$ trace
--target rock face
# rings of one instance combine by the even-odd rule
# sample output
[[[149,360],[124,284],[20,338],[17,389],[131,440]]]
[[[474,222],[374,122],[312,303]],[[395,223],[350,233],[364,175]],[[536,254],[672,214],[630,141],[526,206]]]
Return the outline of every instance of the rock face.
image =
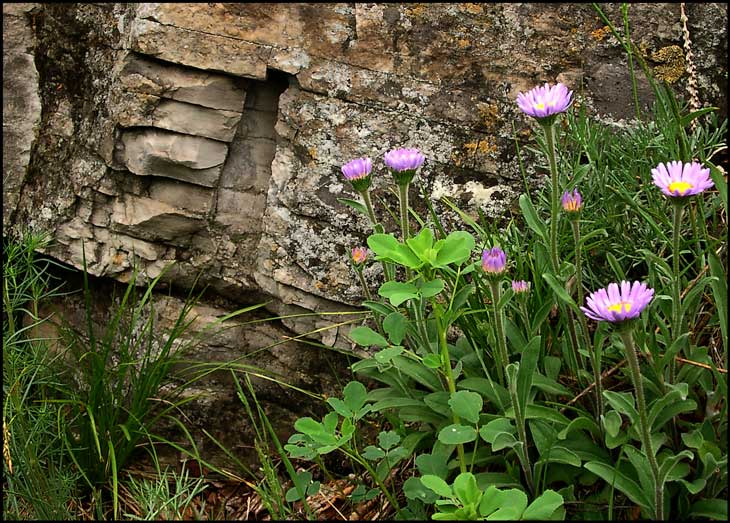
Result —
[[[46,253],[79,269],[84,245],[89,273],[126,282],[137,265],[144,279],[153,278],[174,261],[164,280],[182,290],[190,287],[197,277],[225,302],[219,312],[266,300],[269,312],[293,317],[273,322],[263,340],[318,332],[307,337],[339,350],[350,350],[339,316],[298,314],[351,311],[364,299],[346,260],[349,249],[364,243],[369,224],[337,199],[356,196],[342,178],[338,167],[352,158],[369,155],[376,166],[375,191],[392,204],[381,163],[383,153],[394,147],[419,147],[427,158],[418,186],[448,221],[449,214],[437,202],[446,195],[467,212],[497,217],[516,197],[522,182],[515,156],[514,135],[531,127],[514,102],[517,94],[543,82],[564,81],[593,114],[610,119],[631,118],[633,110],[626,57],[590,4],[493,3],[489,4],[251,4],[3,4],[3,234],[26,227],[52,231],[55,242]],[[725,4],[686,5],[702,103],[719,106],[726,116],[727,37]],[[631,4],[631,35],[652,66],[681,92],[687,82],[682,54],[672,52],[683,45],[678,4]],[[259,358],[260,364],[291,373],[292,385],[312,386],[309,377],[323,374],[318,349],[290,344]],[[266,344],[254,335],[243,335],[218,346],[222,360]],[[618,4],[600,4],[611,20],[619,22]],[[651,103],[649,86],[639,81],[640,102]],[[379,274],[366,274],[375,285]],[[327,389],[324,377],[316,386]]]

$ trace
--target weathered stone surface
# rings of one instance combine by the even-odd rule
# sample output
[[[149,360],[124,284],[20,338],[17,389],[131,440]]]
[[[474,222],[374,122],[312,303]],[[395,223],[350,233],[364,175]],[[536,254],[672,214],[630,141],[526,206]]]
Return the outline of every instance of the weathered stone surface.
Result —
[[[124,127],[155,127],[180,133],[204,137],[227,142],[231,141],[235,133],[236,127],[241,117],[240,112],[211,109],[188,103],[165,99],[150,95],[136,94],[129,94],[123,97],[124,101],[118,113],[118,124]]]
[[[41,104],[38,85],[39,77],[33,58],[34,36],[28,18],[30,12],[37,8],[37,4],[28,3],[10,4],[3,3],[3,233],[6,233],[6,224],[10,223],[11,213],[15,210],[26,175],[30,159],[31,150],[37,137],[41,118]]]
[[[346,327],[329,329],[339,320],[327,313],[353,310],[364,299],[346,259],[350,248],[363,244],[370,229],[366,220],[337,199],[358,197],[341,177],[340,165],[355,157],[370,155],[375,165],[373,192],[391,206],[397,205],[381,157],[393,147],[420,147],[427,159],[412,190],[412,202],[417,205],[419,192],[429,199],[449,231],[465,226],[440,200],[444,195],[473,217],[480,211],[497,220],[524,188],[514,141],[531,140],[534,122],[519,112],[516,95],[544,82],[566,82],[591,117],[629,124],[634,112],[626,54],[590,4],[493,3],[383,4],[229,3],[47,4],[33,8],[4,5],[4,92],[13,89],[15,97],[4,97],[4,167],[10,183],[4,185],[4,231],[25,226],[53,231],[58,241],[47,253],[80,268],[83,244],[90,273],[126,282],[137,264],[142,284],[168,268],[164,281],[187,290],[199,274],[213,296],[226,297],[222,311],[264,300],[270,313],[295,316],[281,322],[284,333],[306,336],[338,349],[351,350]],[[727,16],[725,4],[686,4],[701,103],[720,107],[726,118]],[[683,45],[678,4],[636,4],[630,6],[631,35],[652,71],[669,79],[677,93],[683,94],[688,78],[677,50]],[[281,335],[252,333],[214,343],[209,356],[232,359]],[[542,171],[523,147],[529,185],[540,186]],[[637,69],[640,104],[650,105],[654,97]],[[260,363],[290,373],[299,363],[279,365],[268,352]],[[620,21],[619,4],[599,4],[611,21]],[[364,271],[374,289],[382,275],[372,265]],[[397,229],[388,215],[376,207],[388,231]],[[215,421],[215,412],[199,416],[206,424]],[[223,403],[232,409],[236,399],[229,394]],[[213,398],[207,408],[221,407]]]
[[[190,235],[200,230],[204,225],[200,218],[184,210],[156,200],[126,195],[114,203],[111,225],[112,230],[131,232],[135,237],[143,237],[155,241],[164,241],[176,243],[186,239]]]
[[[223,75],[207,73],[184,67],[156,62],[135,54],[130,54],[125,60],[119,78],[120,86],[128,91],[156,96],[220,110],[241,112],[246,96],[244,81]]]
[[[211,187],[215,186],[226,157],[227,147],[224,143],[209,139],[151,129],[131,130],[123,132],[121,141],[122,147],[118,154],[118,161],[135,174],[142,175],[164,176],[200,185]]]

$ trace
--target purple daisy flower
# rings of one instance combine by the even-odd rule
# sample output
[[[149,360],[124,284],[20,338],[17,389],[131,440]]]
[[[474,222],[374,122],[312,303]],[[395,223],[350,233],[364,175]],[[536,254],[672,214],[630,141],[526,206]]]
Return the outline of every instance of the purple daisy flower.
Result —
[[[499,275],[505,271],[506,261],[506,255],[500,247],[495,247],[491,249],[484,249],[482,255],[482,269],[489,275]]]
[[[655,168],[651,170],[654,183],[659,187],[666,196],[673,197],[686,197],[698,194],[709,188],[713,187],[714,183],[710,177],[710,168],[702,168],[702,165],[696,162],[688,163],[683,163],[680,161],[672,161],[666,164],[661,163]]]
[[[530,285],[527,281],[523,280],[513,280],[511,285],[513,290],[515,294],[528,293]]]
[[[582,197],[577,188],[572,191],[574,192],[566,191],[564,192],[561,200],[562,206],[564,210],[569,213],[575,213],[580,212],[583,206]]]
[[[545,82],[544,86],[539,86],[532,89],[526,93],[519,93],[517,99],[518,106],[524,113],[535,118],[540,119],[546,118],[564,112],[570,105],[572,101],[571,97],[573,92],[569,90],[563,83],[557,83],[554,87]]]
[[[416,170],[425,162],[425,157],[417,148],[404,148],[388,151],[384,156],[384,160],[386,165],[391,171],[398,185],[407,185],[412,180]]]
[[[368,157],[363,157],[352,160],[341,167],[341,170],[344,176],[352,185],[355,190],[359,192],[366,191],[370,186],[371,180],[372,162]]]
[[[586,300],[587,307],[580,307],[587,317],[597,321],[608,321],[614,323],[618,323],[638,317],[654,296],[654,290],[637,281],[631,283],[623,280],[620,284],[610,283],[607,288],[600,289],[592,293]]]

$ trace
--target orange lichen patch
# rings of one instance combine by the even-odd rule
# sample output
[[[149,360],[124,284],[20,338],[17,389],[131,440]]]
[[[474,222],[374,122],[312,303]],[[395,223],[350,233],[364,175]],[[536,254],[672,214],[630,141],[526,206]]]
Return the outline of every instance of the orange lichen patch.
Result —
[[[124,252],[118,252],[113,256],[112,260],[112,264],[117,265],[122,265],[126,257]]]
[[[590,33],[590,36],[596,40],[599,41],[603,40],[607,35],[609,32],[610,34],[610,28],[607,26],[603,26],[603,27],[595,30]]]
[[[316,160],[318,157],[316,148],[312,147],[311,147],[309,148],[308,149],[308,153],[310,157],[314,160]]]
[[[458,46],[463,49],[470,46],[471,45],[471,41],[467,39],[458,39],[457,42]]]
[[[501,119],[499,116],[499,110],[497,105],[493,103],[478,103],[476,107],[482,120],[484,125],[489,128],[495,127]]]
[[[462,159],[460,153],[457,151],[455,151],[451,153],[450,157],[452,162],[454,166],[459,167],[461,167],[462,163]]]
[[[421,16],[425,13],[426,9],[426,4],[422,3],[413,4],[413,7],[406,7],[406,14],[409,16],[413,16],[417,17]]]
[[[656,77],[671,84],[674,83],[682,77],[686,70],[685,56],[683,51],[678,45],[671,45],[662,48],[651,54],[651,59],[661,64],[653,67]]]
[[[475,3],[462,3],[458,5],[460,10],[468,12],[472,14],[479,14],[483,13],[483,8],[481,4]]]
[[[463,148],[467,151],[468,155],[474,155],[478,153],[482,154],[486,154],[496,152],[497,148],[496,144],[491,142],[489,138],[484,138],[486,139],[481,139],[475,142],[471,142],[464,144]]]

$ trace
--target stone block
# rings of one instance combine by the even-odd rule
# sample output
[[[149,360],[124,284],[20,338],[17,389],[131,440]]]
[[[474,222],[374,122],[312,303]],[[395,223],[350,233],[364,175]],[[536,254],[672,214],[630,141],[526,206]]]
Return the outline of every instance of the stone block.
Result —
[[[228,146],[219,141],[153,129],[125,130],[120,141],[122,146],[117,153],[117,161],[135,174],[143,176],[148,175],[172,178],[207,187],[215,187],[227,154]]]
[[[114,202],[110,226],[111,230],[124,232],[134,237],[155,241],[169,241],[174,242],[185,240],[192,234],[204,228],[205,224],[199,217],[177,207],[150,198],[138,197],[127,194]]]
[[[224,75],[204,72],[172,64],[164,64],[146,59],[136,54],[130,54],[126,59],[119,78],[120,86],[128,91],[158,96],[214,109],[241,112],[246,98],[245,81]]]

